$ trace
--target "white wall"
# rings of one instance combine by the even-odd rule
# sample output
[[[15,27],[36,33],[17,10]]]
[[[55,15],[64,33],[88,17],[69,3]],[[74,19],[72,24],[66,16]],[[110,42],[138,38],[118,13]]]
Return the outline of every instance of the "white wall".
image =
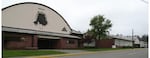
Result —
[[[147,47],[148,43],[143,41],[140,41],[140,47]]]
[[[134,40],[134,44],[140,44],[140,42],[138,38],[137,37],[133,37]]]
[[[83,43],[83,46],[86,47],[95,47],[95,41],[92,41],[92,42],[88,44],[89,43]]]
[[[132,46],[132,41],[128,41],[119,39],[115,39],[115,45],[120,46]]]
[[[60,17],[57,13],[50,9],[46,7],[40,5],[34,4],[22,4],[14,6],[13,6],[2,11],[2,26],[12,27],[19,28],[28,29],[35,30],[44,31],[53,32],[57,33],[70,34],[71,30],[69,27],[62,18],[63,17]],[[33,23],[37,18],[37,16],[38,12],[42,12],[45,13],[48,23],[46,26],[43,26],[39,24],[40,25],[36,25]],[[62,32],[62,28],[66,27],[64,28],[66,28],[67,32],[63,31]]]

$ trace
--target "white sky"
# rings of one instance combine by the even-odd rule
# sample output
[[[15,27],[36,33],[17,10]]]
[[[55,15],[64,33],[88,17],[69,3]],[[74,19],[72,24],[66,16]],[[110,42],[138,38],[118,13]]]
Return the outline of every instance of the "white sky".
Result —
[[[116,34],[131,35],[132,28],[133,30],[134,28],[134,33],[135,35],[139,35],[148,34],[148,4],[145,3],[141,1],[143,0],[31,0],[2,0],[2,8],[3,8],[10,5],[22,2],[36,2],[41,3],[48,6],[52,8],[62,15],[66,20],[68,22],[72,29],[74,29],[78,31],[85,32],[90,28],[89,24],[92,17],[99,14],[104,15],[106,18],[111,20],[113,25],[110,32],[112,34]]]

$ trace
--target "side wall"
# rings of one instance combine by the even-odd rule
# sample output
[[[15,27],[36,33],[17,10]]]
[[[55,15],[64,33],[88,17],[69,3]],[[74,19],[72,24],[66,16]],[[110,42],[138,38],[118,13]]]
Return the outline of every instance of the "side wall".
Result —
[[[123,40],[117,39],[115,39],[115,45],[118,47],[131,46],[132,46],[132,41]]]
[[[60,46],[59,44],[60,47],[59,48],[63,49],[74,48],[78,48],[78,39],[72,39],[66,38],[62,38],[60,41]]]
[[[112,45],[114,45],[114,40],[112,39],[104,39],[102,40],[96,40],[96,47],[101,48],[112,48]]]
[[[3,32],[2,36],[3,34],[2,38],[3,36],[2,40],[3,38],[3,48],[6,49],[37,49],[37,37],[33,35],[26,34],[12,33],[7,32]]]
[[[2,26],[9,27],[24,29],[32,30],[43,31],[48,32],[59,33],[66,34],[70,34],[71,30],[69,26],[66,21],[65,21],[63,17],[60,16],[57,12],[50,8],[42,5],[40,4],[34,3],[36,4],[32,3],[25,3],[23,4],[18,4],[14,6],[8,8],[2,11]],[[38,20],[37,17],[38,19],[38,14],[41,13],[45,15],[44,18],[45,16],[45,22],[46,20],[47,24],[43,26],[43,25],[38,22],[37,24],[33,23]],[[66,30],[67,31],[62,31],[63,29],[64,27]]]
[[[36,35],[25,34],[17,33],[3,32],[2,36],[3,34],[3,48],[6,49],[38,49],[38,39]],[[78,39],[63,38],[60,39],[56,42],[54,47],[52,48],[61,49],[67,49],[74,48],[78,48]]]

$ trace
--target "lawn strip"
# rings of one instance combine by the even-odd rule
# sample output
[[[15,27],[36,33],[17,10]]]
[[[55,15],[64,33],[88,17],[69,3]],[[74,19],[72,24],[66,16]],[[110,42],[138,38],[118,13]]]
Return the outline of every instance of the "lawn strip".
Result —
[[[64,54],[64,52],[55,51],[49,50],[3,50],[3,58],[14,57],[28,56],[32,56],[41,55],[47,55],[60,54]]]

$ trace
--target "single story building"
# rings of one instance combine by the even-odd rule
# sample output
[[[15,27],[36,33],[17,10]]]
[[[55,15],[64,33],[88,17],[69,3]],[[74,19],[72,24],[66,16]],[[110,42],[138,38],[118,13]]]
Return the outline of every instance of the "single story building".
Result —
[[[139,43],[140,41],[140,47],[143,48],[148,48],[148,42],[144,41],[145,40],[140,39]]]
[[[132,40],[132,36],[128,36],[116,35],[109,35],[109,38],[107,39],[98,40],[96,43],[97,48],[98,47],[107,48],[111,48],[124,47],[133,47],[134,45],[134,48],[139,48],[141,46],[145,46],[144,42],[140,41],[138,36],[133,36],[133,38]]]
[[[112,35],[111,37],[110,35],[108,39],[96,40],[96,45],[94,46],[101,48],[115,48],[128,47],[132,47],[133,45],[132,41],[133,42],[132,38],[131,38],[124,36],[120,36]]]
[[[74,48],[78,48],[79,42],[81,39],[81,37],[79,36],[75,36],[79,34],[80,35],[82,34],[80,33],[73,33],[73,31],[69,25],[61,15],[53,9],[45,5],[39,3],[29,2],[23,2],[25,3],[20,3],[12,5],[2,9],[2,30],[3,48],[6,49],[50,49],[54,48],[61,49]],[[74,35],[72,34],[76,34],[76,35]]]

